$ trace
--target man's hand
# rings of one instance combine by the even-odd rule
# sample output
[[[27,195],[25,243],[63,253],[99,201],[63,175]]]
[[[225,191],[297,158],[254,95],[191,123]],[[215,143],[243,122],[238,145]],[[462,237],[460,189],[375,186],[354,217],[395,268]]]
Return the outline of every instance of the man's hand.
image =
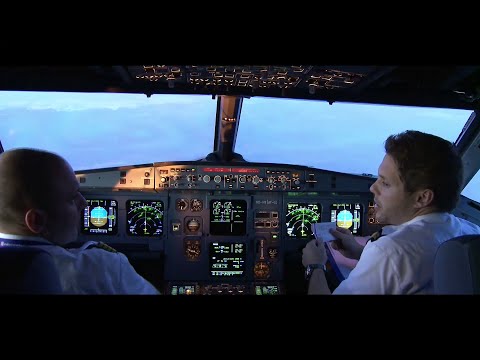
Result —
[[[338,239],[331,242],[332,248],[339,251],[342,255],[348,258],[358,260],[363,250],[363,246],[358,243],[355,239],[353,235],[348,229],[337,227],[336,230],[330,228],[330,233]]]
[[[327,261],[327,256],[325,247],[323,241],[319,239],[314,239],[307,243],[307,244],[302,251],[302,264],[306,267],[311,264],[321,264],[325,265]]]

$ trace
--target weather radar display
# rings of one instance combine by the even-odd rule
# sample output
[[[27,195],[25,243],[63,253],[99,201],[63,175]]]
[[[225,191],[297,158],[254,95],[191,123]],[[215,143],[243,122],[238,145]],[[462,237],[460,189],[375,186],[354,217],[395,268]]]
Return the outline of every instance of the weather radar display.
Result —
[[[296,202],[287,204],[286,225],[287,233],[289,237],[305,239],[312,239],[315,238],[311,229],[311,224],[321,221],[321,204],[317,203],[303,203]]]
[[[127,234],[133,236],[160,236],[163,232],[164,205],[162,201],[138,200],[128,200],[126,205],[127,213]]]
[[[86,199],[87,205],[83,211],[83,215],[81,233],[91,235],[113,235],[117,233],[118,226],[117,221],[118,204],[116,200],[96,199]]]

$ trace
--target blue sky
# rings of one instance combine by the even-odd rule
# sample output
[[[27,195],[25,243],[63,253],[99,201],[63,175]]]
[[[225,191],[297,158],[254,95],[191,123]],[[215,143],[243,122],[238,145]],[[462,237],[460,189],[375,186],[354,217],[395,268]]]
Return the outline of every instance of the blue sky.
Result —
[[[99,94],[0,92],[0,139],[5,149],[17,147],[36,147],[56,152],[65,157],[76,170],[139,164],[158,161],[196,160],[204,157],[213,150],[213,139],[216,103],[210,96],[153,95],[149,98],[136,94]],[[377,174],[377,169],[384,155],[383,143],[388,135],[410,129],[432,133],[454,142],[472,112],[463,110],[416,108],[338,103],[331,105],[325,102],[261,98],[244,99],[235,151],[243,155],[247,161],[296,164],[343,172]],[[480,177],[478,173],[462,194],[480,202]]]

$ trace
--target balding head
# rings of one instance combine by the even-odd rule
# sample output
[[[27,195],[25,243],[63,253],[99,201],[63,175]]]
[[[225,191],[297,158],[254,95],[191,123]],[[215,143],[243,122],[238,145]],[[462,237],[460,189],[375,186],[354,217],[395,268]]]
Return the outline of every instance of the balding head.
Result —
[[[24,235],[40,235],[48,238],[52,228],[51,224],[53,220],[64,222],[57,210],[65,205],[62,201],[67,201],[69,196],[78,196],[78,182],[71,167],[63,158],[56,154],[42,150],[21,148],[7,151],[0,155],[0,232]],[[49,232],[34,234],[26,223],[26,213],[32,209],[37,209],[48,215]],[[83,205],[83,201],[77,201],[79,207]]]

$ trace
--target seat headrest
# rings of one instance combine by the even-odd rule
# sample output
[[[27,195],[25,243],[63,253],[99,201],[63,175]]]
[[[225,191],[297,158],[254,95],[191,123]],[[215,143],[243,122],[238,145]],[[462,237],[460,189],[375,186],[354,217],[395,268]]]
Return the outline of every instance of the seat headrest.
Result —
[[[480,235],[466,235],[450,239],[441,244],[438,249],[435,257],[434,268],[434,292],[437,294],[480,294]]]
[[[26,246],[0,246],[0,294],[58,294],[62,293],[62,289],[58,271],[51,255],[42,249]]]

